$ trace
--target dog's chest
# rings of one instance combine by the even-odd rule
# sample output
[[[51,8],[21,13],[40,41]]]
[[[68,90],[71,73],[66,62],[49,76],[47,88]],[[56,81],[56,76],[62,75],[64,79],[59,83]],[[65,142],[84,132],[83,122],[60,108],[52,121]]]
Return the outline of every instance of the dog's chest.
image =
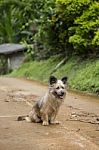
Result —
[[[57,99],[51,99],[51,98],[47,101],[47,105],[46,106],[48,107],[49,111],[57,112],[59,110],[59,106],[60,107],[62,102]]]

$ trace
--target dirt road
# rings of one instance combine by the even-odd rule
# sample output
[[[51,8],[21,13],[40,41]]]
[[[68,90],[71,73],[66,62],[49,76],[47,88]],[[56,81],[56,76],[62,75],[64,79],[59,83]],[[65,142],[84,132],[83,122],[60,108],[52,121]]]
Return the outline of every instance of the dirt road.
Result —
[[[41,124],[31,123],[26,123],[25,121],[19,122],[17,120],[17,116],[27,114],[31,109],[31,105],[41,96],[47,91],[47,87],[38,83],[31,81],[21,79],[7,78],[1,77],[0,80],[0,150],[99,150],[99,102],[98,98],[87,96],[82,95],[75,93],[68,92],[64,103],[61,108],[57,118],[63,123],[59,125],[42,126]]]

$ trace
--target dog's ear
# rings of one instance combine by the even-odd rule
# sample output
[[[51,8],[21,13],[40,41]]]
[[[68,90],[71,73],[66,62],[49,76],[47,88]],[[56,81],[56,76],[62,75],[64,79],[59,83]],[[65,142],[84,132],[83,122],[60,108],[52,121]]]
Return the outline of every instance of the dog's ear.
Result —
[[[53,76],[50,76],[49,81],[50,85],[55,84],[57,82],[57,78]]]
[[[68,78],[66,76],[61,79],[61,81],[64,83],[62,84],[66,84]]]

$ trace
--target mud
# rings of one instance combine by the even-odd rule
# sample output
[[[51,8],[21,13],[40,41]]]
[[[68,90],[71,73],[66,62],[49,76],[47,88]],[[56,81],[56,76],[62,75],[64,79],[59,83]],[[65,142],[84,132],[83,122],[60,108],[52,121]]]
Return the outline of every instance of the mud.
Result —
[[[17,116],[19,115],[23,115],[28,114],[28,113],[31,109],[31,108],[35,101],[41,97],[47,90],[47,87],[38,83],[21,79],[5,78],[1,77],[0,80],[0,150],[36,150],[98,150],[99,148],[99,102],[98,98],[97,98],[90,96],[83,95],[72,92],[68,92],[64,103],[61,108],[57,117],[57,119],[63,122],[59,125],[51,125],[47,127],[42,126],[41,124],[31,123],[26,123],[25,121],[19,122],[17,120]]]

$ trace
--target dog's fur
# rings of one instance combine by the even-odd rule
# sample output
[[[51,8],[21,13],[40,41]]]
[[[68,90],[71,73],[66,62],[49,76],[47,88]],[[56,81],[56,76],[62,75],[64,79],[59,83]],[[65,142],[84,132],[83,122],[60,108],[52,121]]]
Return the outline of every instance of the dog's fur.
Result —
[[[30,115],[24,116],[20,116],[18,117],[18,121],[23,120],[27,120],[29,122],[35,122],[37,123],[42,122],[42,125],[49,125],[49,123],[54,124],[60,123],[57,121],[55,121],[56,116],[58,112],[59,108],[63,101],[65,97],[66,93],[66,89],[67,77],[64,77],[60,80],[59,81],[56,77],[52,76],[51,76],[49,80],[49,89],[47,93],[38,101],[35,103],[30,113],[28,114]]]

